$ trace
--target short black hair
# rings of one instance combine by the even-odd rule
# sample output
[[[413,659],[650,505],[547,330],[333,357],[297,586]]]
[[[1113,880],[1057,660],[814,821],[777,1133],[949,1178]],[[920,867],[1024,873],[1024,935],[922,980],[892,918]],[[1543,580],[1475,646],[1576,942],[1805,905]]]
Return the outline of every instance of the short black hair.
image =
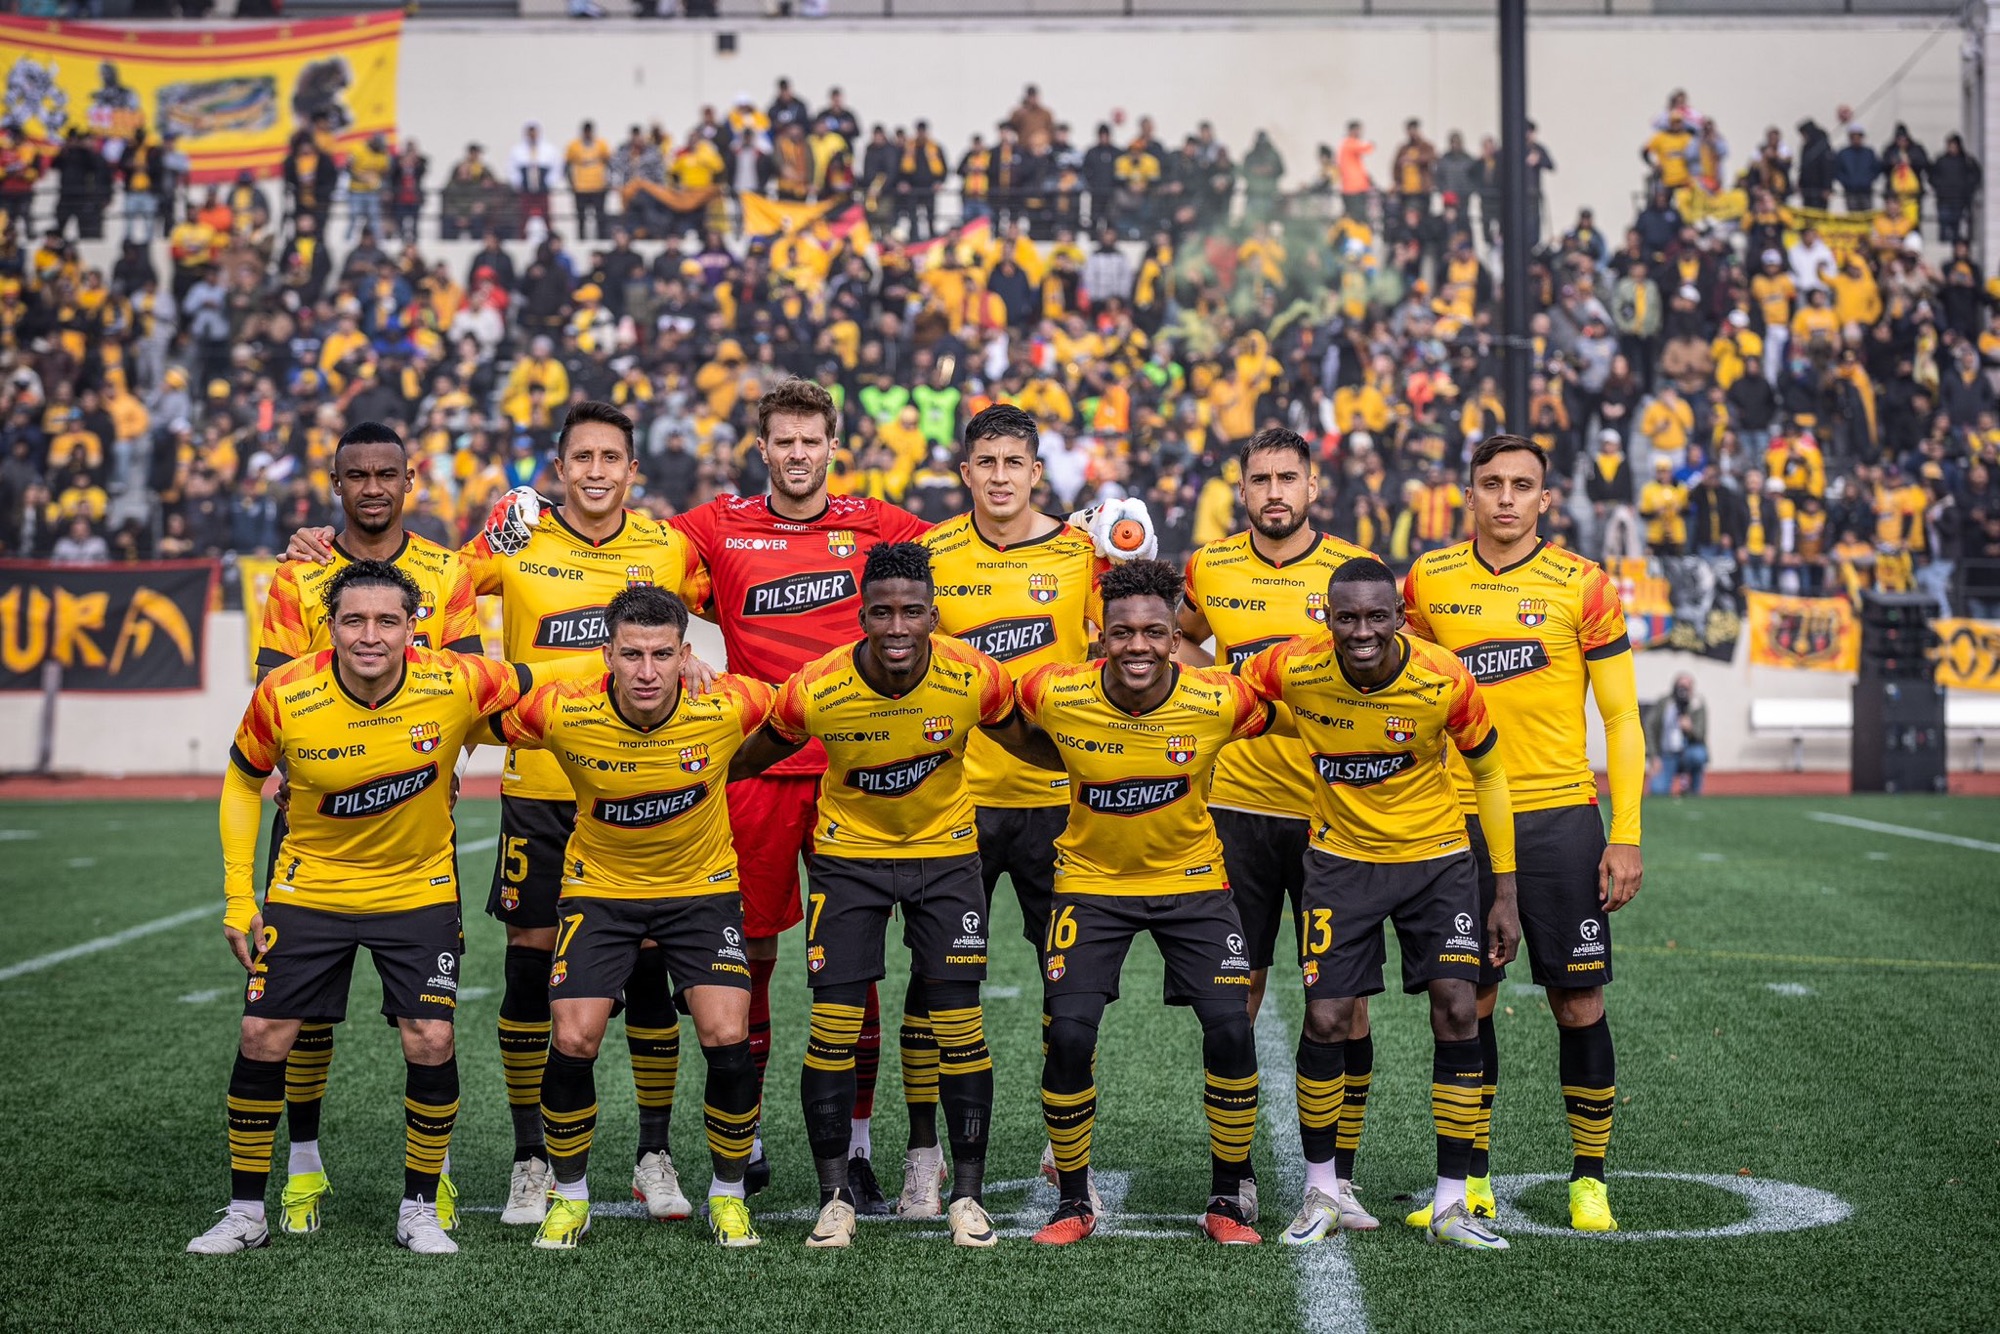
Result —
[[[920,544],[911,542],[877,543],[867,551],[861,581],[862,591],[875,583],[891,580],[907,580],[923,584],[928,589],[935,589],[929,549]]]
[[[357,423],[347,429],[338,439],[334,453],[336,458],[345,447],[371,444],[386,444],[395,446],[400,450],[406,450],[406,443],[401,435],[387,424],[371,420]]]
[[[1005,437],[1019,439],[1027,444],[1031,458],[1038,454],[1040,430],[1033,416],[1018,406],[1005,403],[996,403],[980,411],[968,422],[963,435],[963,450],[969,455],[974,442],[985,438]]]
[[[413,579],[397,566],[385,561],[361,560],[345,565],[330,579],[324,593],[324,605],[329,618],[337,616],[340,599],[348,589],[360,587],[389,587],[400,591],[405,615],[413,618],[421,602],[421,591]]]
[[[1299,433],[1283,427],[1269,427],[1254,434],[1242,447],[1239,458],[1240,466],[1247,471],[1252,455],[1260,451],[1275,450],[1294,453],[1309,470],[1312,462],[1310,446]]]
[[[567,444],[575,427],[585,423],[601,423],[615,427],[622,433],[628,456],[634,455],[635,425],[631,417],[610,403],[586,399],[571,406],[566,415],[556,442],[556,452],[559,459],[565,454]]]
[[[1347,584],[1388,584],[1392,589],[1397,586],[1395,576],[1386,564],[1372,557],[1356,557],[1337,567],[1329,580],[1329,586]]]
[[[1546,478],[1548,467],[1548,456],[1546,451],[1533,441],[1520,435],[1502,433],[1490,436],[1480,442],[1471,455],[1468,476],[1476,476],[1479,469],[1499,455],[1510,452],[1524,452],[1533,455]]]
[[[628,624],[646,627],[672,626],[684,639],[689,622],[689,612],[683,601],[673,593],[652,585],[629,586],[615,595],[607,605],[604,616],[607,639],[614,637],[621,626]]]
[[[1165,603],[1171,614],[1178,610],[1182,587],[1182,575],[1174,566],[1164,561],[1140,559],[1113,565],[1104,573],[1100,581],[1100,594],[1107,618],[1112,604],[1119,600],[1142,597],[1157,597]]]

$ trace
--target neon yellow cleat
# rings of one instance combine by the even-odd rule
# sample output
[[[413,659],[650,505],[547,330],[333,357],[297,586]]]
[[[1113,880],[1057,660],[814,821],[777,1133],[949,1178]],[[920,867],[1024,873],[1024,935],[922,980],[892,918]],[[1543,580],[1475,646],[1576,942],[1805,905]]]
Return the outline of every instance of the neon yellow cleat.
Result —
[[[435,1202],[435,1209],[440,1229],[448,1233],[454,1231],[458,1221],[456,1212],[458,1196],[458,1191],[449,1174],[444,1174],[439,1177],[437,1198]]]
[[[1407,1225],[1415,1228],[1428,1230],[1432,1221],[1433,1207],[1432,1202],[1427,1202],[1421,1208],[1406,1215],[1405,1221]]]
[[[748,1248],[757,1246],[762,1242],[752,1223],[746,1200],[734,1196],[714,1195],[708,1198],[708,1214],[711,1233],[716,1243],[723,1248]]]
[[[1607,1185],[1603,1180],[1585,1177],[1570,1182],[1570,1205],[1571,1227],[1579,1231],[1602,1232],[1616,1231],[1618,1226],[1609,1209]]]
[[[321,1225],[320,1206],[322,1199],[332,1193],[329,1177],[322,1171],[293,1175],[288,1178],[281,1196],[282,1217],[281,1228],[288,1234],[301,1235],[316,1232]]]
[[[548,1200],[548,1210],[532,1242],[534,1248],[554,1250],[576,1249],[590,1226],[590,1206],[588,1201],[554,1196]]]
[[[1469,1211],[1477,1218],[1497,1219],[1497,1207],[1490,1176],[1467,1177],[1466,1186],[1466,1198]]]

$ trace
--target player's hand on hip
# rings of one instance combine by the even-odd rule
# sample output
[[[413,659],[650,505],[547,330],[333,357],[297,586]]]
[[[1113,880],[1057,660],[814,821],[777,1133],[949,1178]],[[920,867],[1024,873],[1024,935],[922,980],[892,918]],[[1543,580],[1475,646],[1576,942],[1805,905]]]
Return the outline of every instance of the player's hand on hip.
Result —
[[[701,699],[712,687],[721,674],[690,651],[681,669],[681,685],[694,699]]]
[[[1143,501],[1134,496],[1086,507],[1069,516],[1068,522],[1089,534],[1097,554],[1102,558],[1117,562],[1156,558],[1158,551],[1158,540],[1152,518]]]
[[[1516,959],[1522,934],[1519,918],[1515,872],[1496,874],[1495,902],[1487,918],[1488,961],[1491,967],[1502,967]]]
[[[544,509],[551,506],[532,486],[521,486],[512,489],[498,499],[490,510],[482,530],[492,548],[497,554],[505,556],[516,554],[525,547]]]
[[[335,534],[331,526],[302,527],[294,532],[287,544],[283,559],[289,561],[311,561],[318,564],[331,563],[334,554],[332,544]]]
[[[263,927],[263,919],[261,911],[252,917],[248,932],[224,925],[225,939],[236,959],[246,972],[254,972],[255,965],[252,941],[261,938]]]
[[[1641,888],[1644,872],[1641,850],[1637,845],[1608,844],[1601,858],[1599,870],[1600,900],[1608,911],[1615,912],[1634,898]]]

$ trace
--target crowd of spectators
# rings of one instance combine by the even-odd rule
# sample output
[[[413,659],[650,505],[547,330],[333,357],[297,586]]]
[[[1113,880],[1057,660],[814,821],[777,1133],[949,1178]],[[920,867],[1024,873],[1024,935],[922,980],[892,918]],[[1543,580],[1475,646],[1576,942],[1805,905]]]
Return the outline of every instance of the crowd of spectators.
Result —
[[[684,138],[636,125],[615,143],[586,123],[563,145],[536,123],[492,162],[476,143],[439,178],[414,140],[337,149],[322,125],[299,133],[279,181],[191,185],[174,146],[69,138],[57,151],[0,136],[0,548],[76,561],[277,550],[292,527],[327,519],[329,447],[349,421],[399,423],[418,460],[410,526],[451,543],[510,485],[554,488],[549,449],[567,403],[584,396],[617,402],[638,420],[645,506],[663,514],[766,482],[749,434],[759,394],[788,374],[821,380],[846,408],[833,481],[941,518],[966,506],[952,447],[967,416],[1002,398],[1041,418],[1047,509],[1132,493],[1150,504],[1171,557],[1236,527],[1233,445],[1268,423],[1292,425],[1321,449],[1315,523],[1401,563],[1464,535],[1462,460],[1477,439],[1505,427],[1539,439],[1554,459],[1547,537],[1599,556],[1701,555],[1745,585],[1803,592],[1918,587],[1959,611],[2000,611],[2000,331],[1995,294],[1967,241],[1980,173],[1955,136],[1933,157],[1900,125],[1881,154],[1843,113],[1840,152],[1807,120],[1795,152],[1775,128],[1735,174],[1721,130],[1676,94],[1644,139],[1637,217],[1606,231],[1591,210],[1537,238],[1530,276],[1534,363],[1527,420],[1506,421],[1496,298],[1497,148],[1450,131],[1440,151],[1413,120],[1380,156],[1359,122],[1319,150],[1301,188],[1266,133],[1236,155],[1203,123],[1170,146],[1151,117],[1096,126],[1085,146],[1032,86],[988,135],[947,150],[925,126],[868,125],[835,89],[817,111],[783,80],[769,104],[705,110]],[[772,235],[744,234],[748,195],[805,208]],[[1539,138],[1529,142],[1532,179],[1557,167]],[[85,264],[79,248],[102,236],[115,261]],[[449,264],[429,236],[467,238]]]

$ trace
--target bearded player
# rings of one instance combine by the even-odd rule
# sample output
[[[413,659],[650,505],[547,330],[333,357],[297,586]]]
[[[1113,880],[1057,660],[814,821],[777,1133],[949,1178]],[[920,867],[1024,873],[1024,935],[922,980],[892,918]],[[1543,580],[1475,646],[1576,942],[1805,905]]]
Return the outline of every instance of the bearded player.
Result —
[[[1543,987],[1558,1028],[1560,1082],[1573,1144],[1570,1208],[1572,1227],[1586,1231],[1614,1230],[1604,1176],[1615,1098],[1615,1057],[1602,990],[1612,980],[1609,917],[1638,893],[1643,877],[1640,837],[1644,752],[1631,647],[1617,591],[1601,567],[1539,538],[1536,521],[1550,504],[1544,451],[1524,437],[1502,434],[1484,440],[1473,453],[1467,502],[1475,526],[1472,540],[1419,557],[1404,581],[1403,600],[1411,629],[1456,653],[1481,689],[1500,734],[1498,752],[1512,791],[1522,933],[1535,984]],[[1493,1213],[1489,1157],[1491,1105],[1499,1074],[1492,1013],[1502,970],[1489,964],[1482,970],[1477,1004],[1484,1070],[1481,1117],[1467,1190],[1476,1212]],[[1587,754],[1586,690],[1593,695],[1606,732],[1612,816],[1608,843]],[[1478,861],[1488,864],[1469,773],[1453,766]],[[1482,876],[1482,921],[1495,893],[1490,876]],[[1426,1226],[1429,1210],[1408,1219]]]

